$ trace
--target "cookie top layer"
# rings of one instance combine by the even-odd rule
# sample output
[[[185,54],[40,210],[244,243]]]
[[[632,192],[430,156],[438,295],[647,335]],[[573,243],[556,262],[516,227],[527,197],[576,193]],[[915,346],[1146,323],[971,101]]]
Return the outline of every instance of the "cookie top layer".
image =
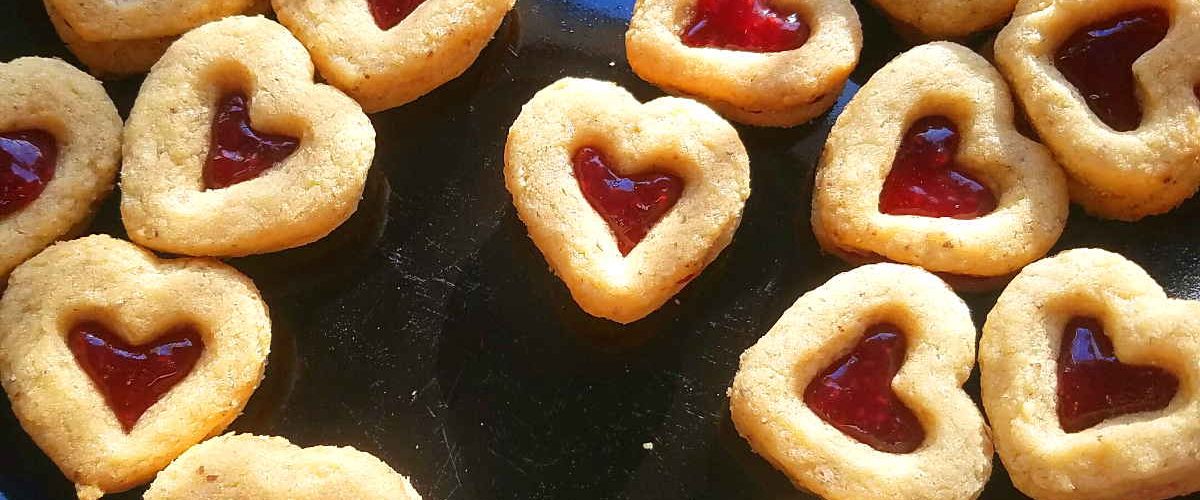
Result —
[[[95,42],[121,40],[146,39],[178,35],[207,22],[244,12],[256,1],[254,0],[48,0],[49,5],[62,16],[82,40]]]

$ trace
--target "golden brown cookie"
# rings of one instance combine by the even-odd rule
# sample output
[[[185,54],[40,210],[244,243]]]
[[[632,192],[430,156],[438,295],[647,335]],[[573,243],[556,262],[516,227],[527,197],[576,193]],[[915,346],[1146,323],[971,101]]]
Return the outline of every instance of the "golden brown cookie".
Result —
[[[883,263],[864,266],[838,275],[796,301],[766,335],[741,356],[740,368],[729,391],[731,413],[734,425],[755,451],[787,476],[798,487],[831,500],[976,499],[990,475],[992,451],[987,425],[962,386],[974,367],[975,329],[967,306],[938,277],[912,266]]]
[[[54,245],[15,269],[0,304],[0,379],[22,427],[77,487],[80,499],[95,499],[107,492],[122,491],[147,481],[188,447],[222,431],[240,412],[261,379],[270,345],[271,328],[267,310],[252,281],[229,267],[211,259],[161,260],[132,244],[105,236],[93,236]]]
[[[427,0],[419,2],[410,0],[272,0],[280,20],[309,49],[322,76],[354,98],[369,112],[377,112],[410,102],[462,74],[475,60],[491,38],[516,0]]]
[[[1116,254],[1096,249],[1077,249],[1029,265],[1007,287],[988,316],[981,339],[979,356],[983,405],[994,428],[995,445],[1014,484],[1027,495],[1044,500],[1137,500],[1164,499],[1200,490],[1200,399],[1194,389],[1200,374],[1200,304],[1168,298],[1160,286],[1137,265]]]
[[[282,26],[260,17],[232,17],[194,29],[175,42],[147,77],[130,115],[125,133],[121,215],[132,240],[160,251],[192,255],[234,256],[270,252],[307,244],[328,234],[355,212],[374,153],[374,128],[355,102],[332,87],[313,83],[313,67],[306,51]]]
[[[206,441],[189,449],[159,474],[144,496],[145,500],[189,500],[196,499],[219,500],[322,500],[338,498],[361,500],[421,500],[409,481],[376,457],[350,447],[317,446],[303,449],[279,437],[256,436],[247,434],[226,434]]]
[[[1012,22],[999,33],[995,45],[996,60],[1024,105],[1033,126],[1071,177],[1071,198],[1096,216],[1131,221],[1170,210],[1195,193],[1200,183],[1200,108],[1197,104],[1200,62],[1194,55],[1200,50],[1200,3],[1189,0],[1142,1],[1028,0],[1019,3]]]
[[[41,58],[20,58],[0,66],[0,285],[11,270],[55,241],[81,231],[90,221],[98,205],[111,190],[120,160],[122,123],[115,107],[98,81],[60,60]]]
[[[578,304],[590,314],[623,323],[636,321],[657,309],[706,267],[727,246],[740,222],[743,206],[750,193],[748,156],[735,130],[711,110],[688,99],[662,98],[643,104],[614,83],[567,77],[538,92],[526,105],[510,129],[505,152],[505,180],[518,214],[554,272],[564,281]]]
[[[256,0],[48,0],[48,5],[53,8],[82,40],[96,42],[120,40],[144,40],[178,35],[204,23],[249,10]]]
[[[633,70],[642,78],[671,93],[696,98],[732,120],[751,125],[789,127],[808,121],[831,108],[858,60],[863,38],[857,12],[848,0],[790,0],[770,3],[758,0],[638,0],[626,37],[626,53]]]
[[[904,35],[927,40],[938,39],[959,39],[971,34],[996,26],[1007,20],[1013,12],[1017,0],[871,0],[873,4],[880,8]]]
[[[941,41],[911,49],[880,69],[847,105],[830,134],[816,176],[812,215],[812,228],[822,247],[832,252],[918,265],[932,271],[972,277],[1005,276],[1044,255],[1057,240],[1064,227],[1068,209],[1066,179],[1045,148],[1021,135],[1015,127],[1012,100],[1003,80],[984,58],[961,46]]]

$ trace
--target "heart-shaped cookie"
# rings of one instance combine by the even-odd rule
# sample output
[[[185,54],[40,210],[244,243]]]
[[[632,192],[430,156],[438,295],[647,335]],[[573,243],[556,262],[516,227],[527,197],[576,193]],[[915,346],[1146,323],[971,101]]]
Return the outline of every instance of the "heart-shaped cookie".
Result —
[[[132,244],[105,236],[92,236],[52,246],[14,270],[0,305],[0,379],[23,428],[77,487],[81,499],[95,499],[107,492],[122,491],[145,482],[187,448],[221,431],[239,414],[262,376],[270,344],[271,328],[267,310],[251,280],[229,267],[211,259],[160,260]],[[131,352],[120,349],[124,345],[138,346]]]
[[[743,206],[750,193],[748,156],[734,128],[706,107],[687,99],[663,98],[643,104],[615,84],[593,80],[565,78],[538,92],[525,106],[510,129],[505,152],[505,180],[520,218],[555,273],[564,281],[578,304],[588,313],[623,323],[635,321],[654,311],[704,269],[730,241],[740,221]]]
[[[53,242],[80,230],[87,225],[98,205],[111,190],[120,160],[122,123],[115,107],[98,81],[60,60],[40,58],[22,58],[0,65],[0,282],[15,267]]]
[[[674,94],[697,98],[733,121],[754,125],[788,127],[809,121],[829,109],[836,100],[851,71],[856,67],[862,45],[861,25],[855,8],[848,0],[638,0],[626,36],[626,53],[632,69],[642,78]]]
[[[1096,249],[1077,249],[1028,265],[1002,293],[984,326],[979,355],[983,404],[994,427],[995,445],[1014,484],[1024,493],[1039,499],[1135,500],[1168,498],[1200,490],[1200,399],[1193,388],[1200,375],[1200,303],[1169,299],[1160,286],[1137,265],[1116,254]]]
[[[1017,0],[870,0],[873,4],[883,11],[902,34],[910,38],[929,40],[936,39],[959,39],[971,34],[996,26],[1007,20],[1014,10]]]
[[[824,249],[855,258],[877,258],[917,265],[936,272],[975,277],[1007,276],[1046,253],[1057,240],[1065,224],[1069,204],[1065,177],[1045,148],[1021,135],[1015,127],[1013,103],[1002,77],[985,59],[964,47],[940,41],[912,49],[881,68],[847,105],[830,134],[817,171],[813,198],[812,229]]]
[[[301,448],[280,437],[268,437],[243,434],[226,434],[206,441],[191,448],[160,473],[145,494],[145,500],[188,500],[192,499],[321,500],[340,498],[362,500],[421,500],[407,479],[374,456],[350,447],[320,446]]]
[[[864,266],[838,275],[799,298],[767,334],[741,356],[740,367],[729,391],[731,414],[735,426],[754,450],[786,475],[795,485],[828,499],[976,499],[989,477],[993,451],[985,421],[962,387],[974,365],[975,330],[968,308],[938,277],[912,266],[884,263]]]
[[[328,234],[355,212],[374,153],[374,129],[355,102],[332,87],[313,83],[313,66],[305,49],[282,26],[260,17],[232,17],[194,29],[176,41],[149,74],[131,112],[125,134],[121,213],[131,240],[157,250],[181,254],[233,256],[270,252],[307,244]],[[291,148],[269,146],[290,140]]]
[[[410,102],[462,74],[475,60],[494,34],[516,0],[272,0],[280,21],[289,28],[309,50],[322,76],[354,98],[369,112],[380,111]]]
[[[204,23],[247,11],[257,0],[47,0],[49,7],[53,8],[82,40],[96,42],[123,40],[144,40],[178,35]]]
[[[1151,2],[1097,2],[1085,0],[1026,0],[1019,3],[1012,21],[1000,32],[995,43],[996,60],[1023,103],[1031,123],[1071,177],[1071,198],[1091,213],[1108,218],[1132,220],[1169,211],[1195,193],[1200,183],[1200,112],[1196,90],[1200,77],[1200,60],[1193,56],[1200,50],[1200,4],[1190,0],[1167,0]]]

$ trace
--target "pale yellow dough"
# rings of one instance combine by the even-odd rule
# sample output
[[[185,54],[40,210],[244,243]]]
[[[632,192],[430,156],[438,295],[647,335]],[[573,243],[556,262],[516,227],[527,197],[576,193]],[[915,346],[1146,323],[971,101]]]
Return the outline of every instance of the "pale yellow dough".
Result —
[[[903,34],[927,40],[940,39],[959,39],[1000,24],[1008,19],[1014,10],[1017,0],[870,0],[887,15]]]
[[[931,271],[978,277],[1005,276],[1044,255],[1057,241],[1065,225],[1068,209],[1066,178],[1045,148],[1021,135],[1015,128],[1012,99],[1001,76],[985,59],[962,46],[946,42],[936,42],[911,49],[882,68],[863,86],[839,117],[826,144],[816,176],[812,215],[812,229],[823,247],[834,252],[880,257],[893,261],[921,266]],[[996,195],[998,206],[993,212],[972,220],[884,214],[879,209],[880,194],[904,134],[920,118],[938,115],[948,117],[958,126],[961,142],[955,161],[983,183]]]
[[[191,448],[160,473],[144,496],[145,500],[310,500],[348,499],[355,500],[421,500],[409,481],[376,457],[350,447],[317,446],[303,449],[279,437],[256,436],[247,434],[226,434],[209,440]]]
[[[281,23],[288,27],[309,50],[322,76],[354,98],[369,112],[377,112],[410,102],[462,74],[475,60],[491,39],[516,0],[427,0],[397,25],[385,31],[376,24],[366,0],[271,0]]]
[[[971,399],[961,388],[973,369],[976,331],[967,306],[938,277],[912,266],[883,263],[864,266],[835,276],[820,287],[803,295],[756,344],[742,354],[740,367],[729,391],[731,415],[737,430],[761,456],[781,471],[797,486],[829,500],[956,500],[977,498],[990,475],[993,451],[987,426]],[[870,327],[882,323],[894,324],[904,333],[907,350],[905,362],[891,383],[894,392],[919,420],[926,433],[925,441],[912,453],[896,454],[879,451],[839,431],[807,407],[802,394],[818,374],[854,348]]]
[[[264,18],[235,16],[194,29],[174,43],[149,74],[130,114],[124,140],[124,163],[121,175],[123,221],[132,241],[160,251],[191,255],[232,256],[271,252],[306,244],[326,236],[356,210],[374,154],[375,129],[355,102],[331,86],[313,83],[313,66],[303,46],[283,27]],[[209,150],[211,125],[216,101],[226,92],[244,91],[249,98],[252,127],[262,132],[284,134],[301,139],[295,152],[257,177],[225,188],[205,190],[201,171]]]
[[[734,128],[705,106],[687,99],[661,98],[642,104],[614,83],[585,79],[564,78],[537,93],[523,108],[510,130],[505,152],[505,180],[518,214],[554,272],[564,281],[578,304],[590,314],[623,323],[633,322],[653,312],[697,275],[727,246],[740,222],[742,210],[750,192],[749,158]],[[676,204],[627,256],[622,256],[609,226],[584,198],[573,172],[572,155],[586,145],[600,148],[623,176],[648,171],[671,173],[683,179],[684,191]]]
[[[107,492],[119,492],[146,482],[188,447],[221,432],[240,412],[261,379],[270,345],[271,327],[267,309],[252,281],[233,269],[212,259],[161,260],[132,244],[106,236],[93,236],[54,245],[15,269],[0,304],[0,379],[22,427],[76,486],[81,499],[92,500]],[[79,321],[100,321],[134,345],[144,343],[183,323],[195,326],[204,342],[203,352],[192,372],[149,408],[127,434],[87,374],[80,368],[66,342],[67,331]]]
[[[1160,286],[1137,265],[1116,254],[1096,249],[1077,249],[1028,265],[1003,292],[984,324],[979,355],[983,404],[993,427],[997,450],[1015,486],[1038,500],[1158,500],[1200,491],[1200,397],[1195,386],[1200,377],[1200,303],[1169,299]],[[1118,416],[1077,433],[1065,433],[1057,416],[1057,362],[1061,337],[1068,321],[1075,316],[1091,316],[1101,321],[1119,359],[1126,364],[1160,366],[1180,379],[1179,392],[1166,409]]]
[[[258,0],[46,0],[48,5],[58,12],[83,41],[100,42],[122,40],[144,40],[178,35],[207,22],[247,11]]]

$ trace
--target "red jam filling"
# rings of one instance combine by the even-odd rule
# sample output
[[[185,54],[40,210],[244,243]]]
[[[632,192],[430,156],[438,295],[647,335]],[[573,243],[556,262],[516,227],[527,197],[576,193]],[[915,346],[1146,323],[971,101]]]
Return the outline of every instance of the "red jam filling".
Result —
[[[871,327],[854,350],[825,369],[806,388],[804,398],[806,405],[821,418],[849,436],[880,451],[891,453],[909,453],[918,448],[925,439],[924,429],[914,415],[897,397],[891,387],[891,382],[905,360],[906,346],[903,335],[895,325],[881,324]]]
[[[370,10],[378,27],[383,30],[387,30],[395,26],[411,14],[425,0],[367,0]]]
[[[0,134],[0,216],[7,215],[23,208],[36,199],[54,176],[57,158],[57,144],[54,136],[42,130],[23,130]]]
[[[674,175],[653,173],[626,177],[619,176],[609,167],[609,163],[599,149],[592,147],[583,147],[576,152],[573,158],[573,171],[585,198],[608,224],[617,240],[619,250],[624,255],[628,255],[653,227],[677,202],[683,190],[683,181]]]
[[[1166,11],[1154,8],[1126,13],[1085,27],[1076,32],[1059,48],[1055,57],[1055,64],[1064,77],[1080,91],[1089,107],[1103,122],[1116,131],[1130,131],[1139,127],[1142,117],[1132,66],[1137,59],[1164,39],[1170,26],[1169,16]]]
[[[67,335],[68,345],[78,363],[99,389],[126,433],[130,431],[143,413],[190,373],[202,353],[203,343],[197,331],[191,327],[176,327],[148,344],[132,346],[115,335],[100,323],[89,321],[75,325]]]
[[[1069,322],[1062,337],[1057,370],[1057,411],[1062,428],[1069,433],[1079,432],[1094,426],[1106,419],[1126,414],[1162,409],[1168,405],[1177,391],[1178,379],[1159,367],[1127,365],[1117,360],[1111,340],[1105,335],[1101,323],[1094,318],[1076,317]]]
[[[985,215],[996,209],[996,200],[988,188],[969,174],[959,169],[954,160],[959,144],[959,135],[955,126],[947,117],[934,116],[923,118],[912,125],[903,138],[880,195],[879,208],[881,212],[893,215],[909,215],[929,217],[949,217],[959,219],[974,219]]]
[[[218,103],[212,125],[209,155],[203,169],[203,179],[207,189],[221,189],[256,177],[264,171],[291,155],[299,145],[298,139],[292,137],[259,133],[251,127],[247,97],[241,93],[232,93],[224,96]]]
[[[800,48],[810,36],[810,27],[795,13],[787,13],[776,10],[761,0],[699,0],[696,5],[694,18],[681,37],[683,43],[691,47],[709,47],[752,52],[778,52]]]

